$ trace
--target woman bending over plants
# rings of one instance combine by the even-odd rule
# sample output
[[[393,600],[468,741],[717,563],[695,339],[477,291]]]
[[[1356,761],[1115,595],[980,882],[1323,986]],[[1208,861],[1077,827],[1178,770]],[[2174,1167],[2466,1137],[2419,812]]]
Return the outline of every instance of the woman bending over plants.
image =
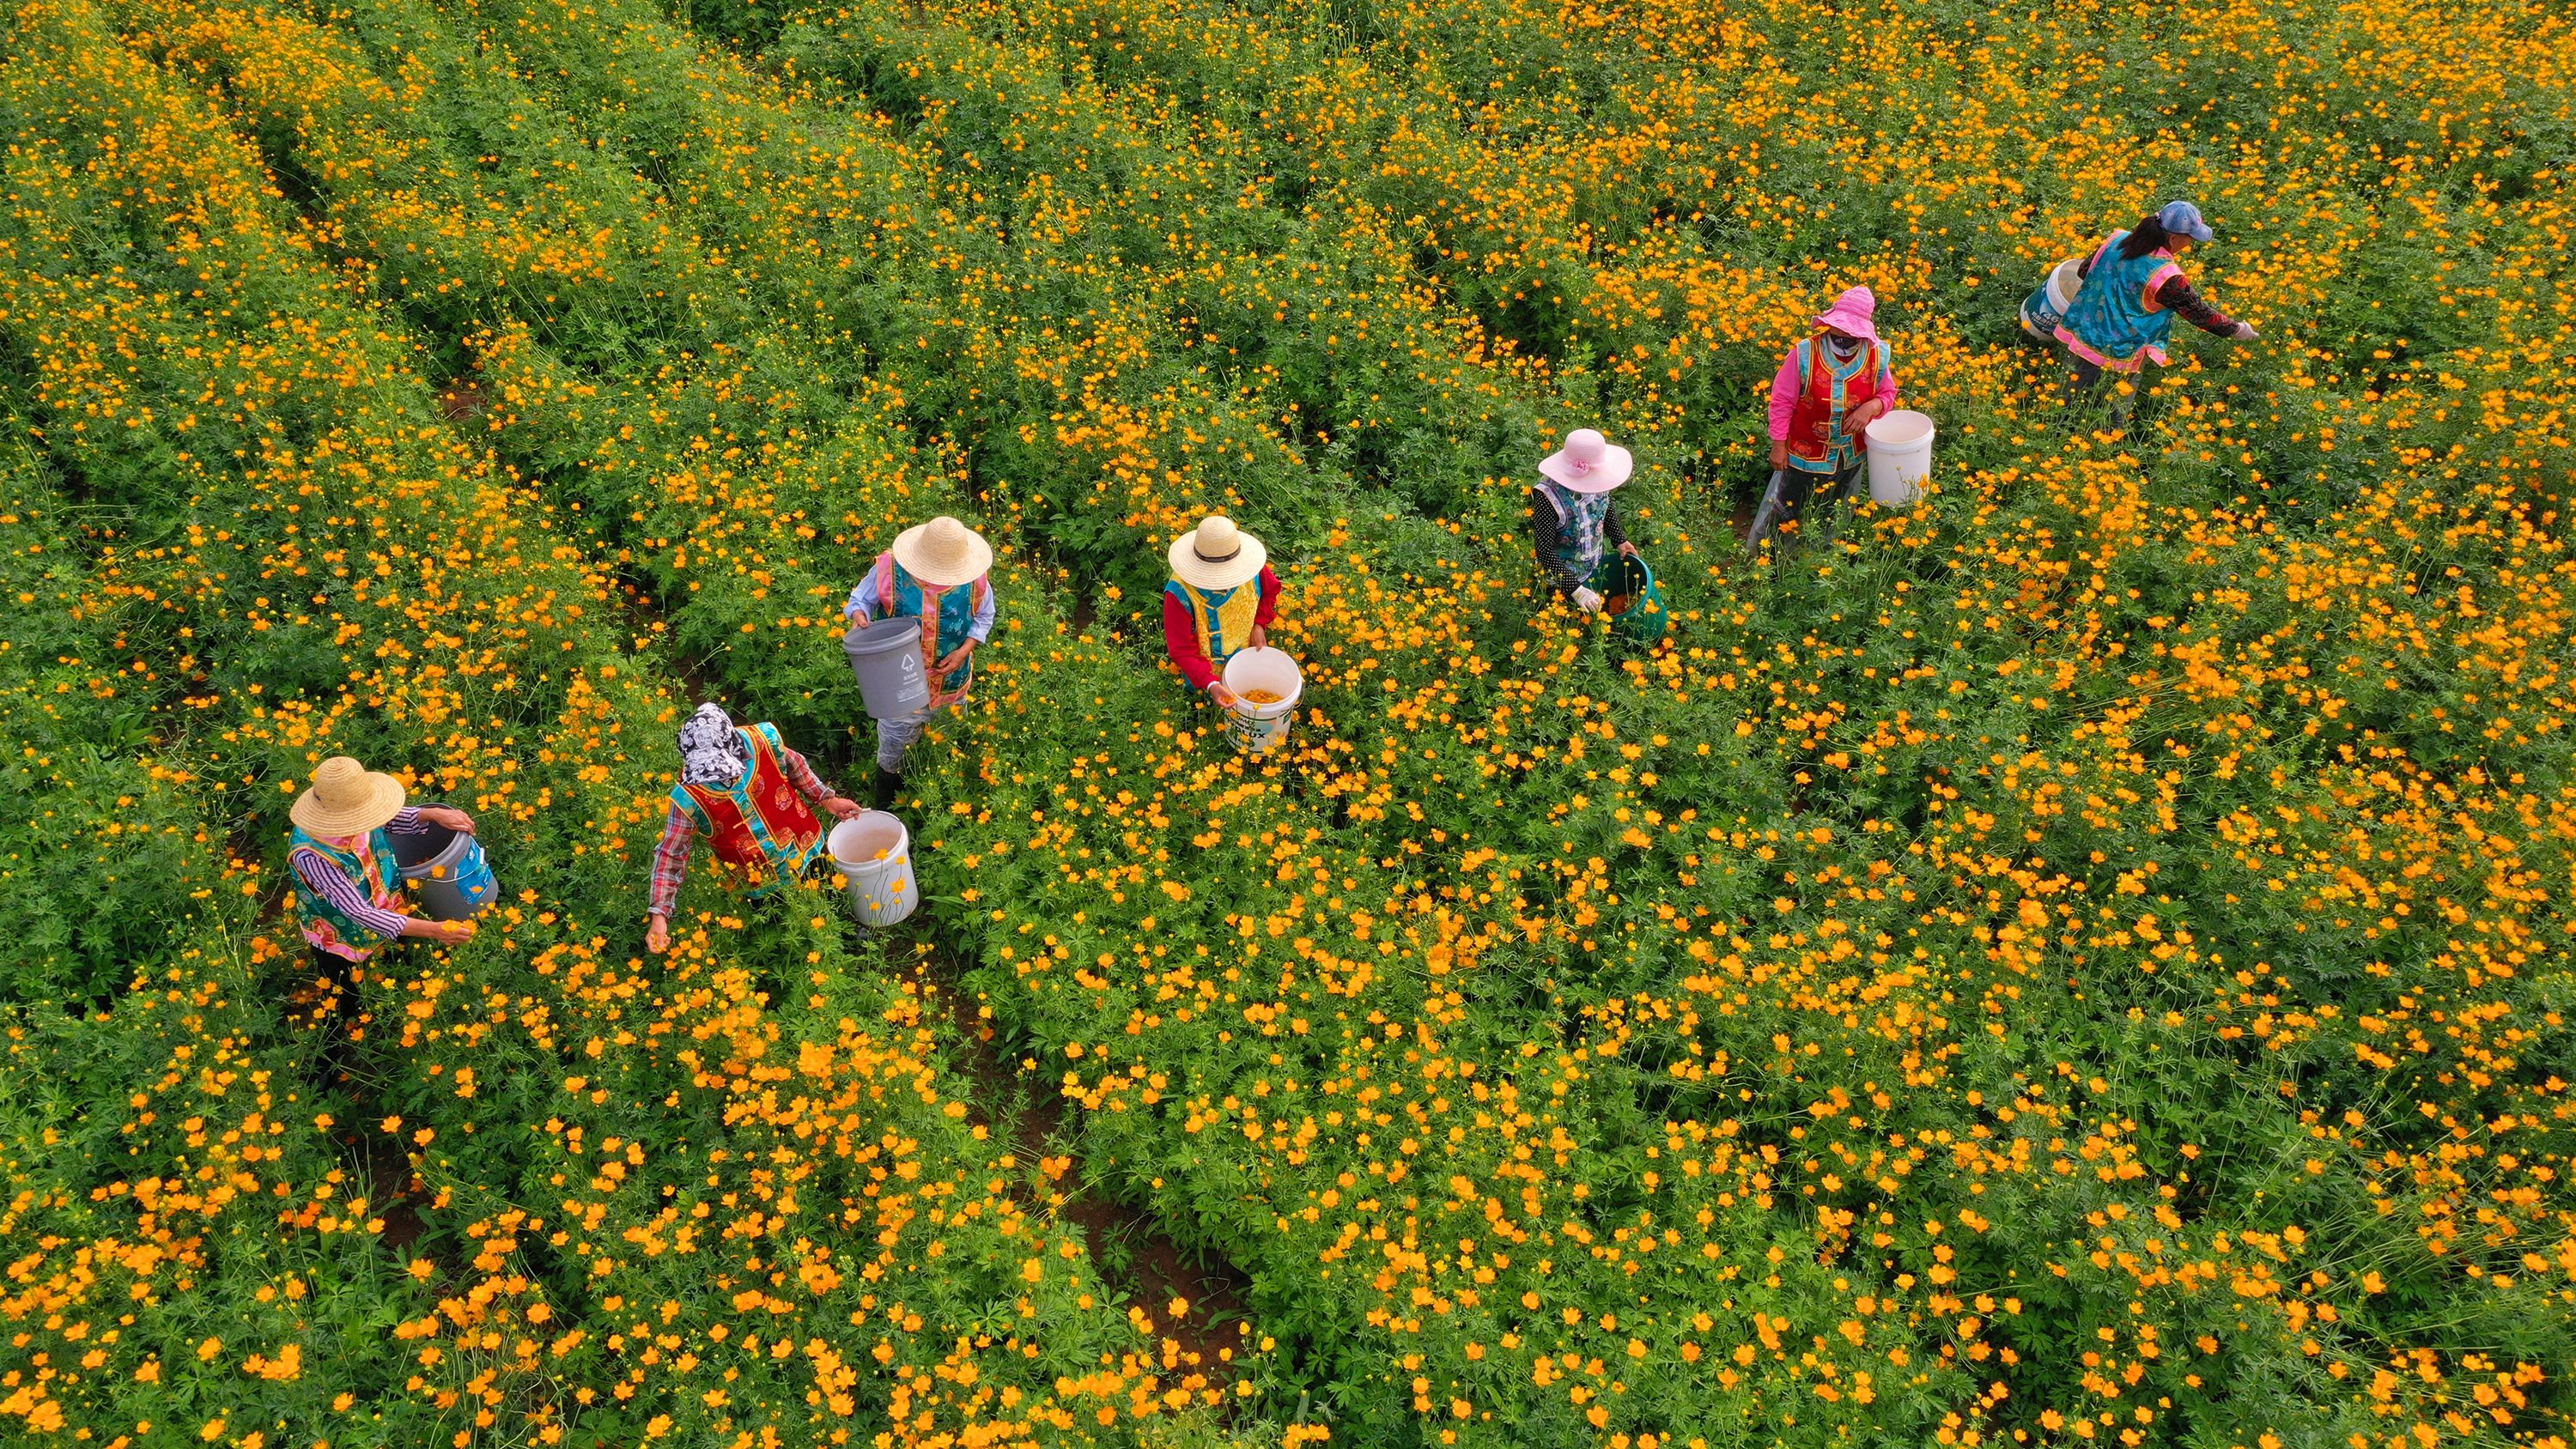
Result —
[[[656,954],[668,948],[669,922],[697,838],[704,834],[729,882],[763,893],[801,872],[820,850],[825,835],[815,807],[844,820],[862,811],[823,782],[802,755],[784,745],[773,723],[738,727],[717,704],[703,703],[683,726],[677,741],[683,764],[654,859],[648,913],[647,947]]]

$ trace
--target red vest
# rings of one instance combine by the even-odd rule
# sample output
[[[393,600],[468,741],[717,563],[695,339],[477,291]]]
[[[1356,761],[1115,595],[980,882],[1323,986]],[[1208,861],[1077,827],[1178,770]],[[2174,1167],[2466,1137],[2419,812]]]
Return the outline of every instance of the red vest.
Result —
[[[1860,368],[1847,380],[1838,381],[1819,338],[1812,338],[1802,344],[1804,380],[1792,411],[1787,442],[1791,456],[1822,466],[1836,439],[1816,437],[1815,425],[1834,421],[1837,390],[1845,417],[1862,402],[1875,397],[1882,364],[1879,343],[1864,340]]]
[[[693,822],[706,835],[718,861],[754,881],[764,881],[775,871],[801,868],[822,837],[822,827],[814,811],[788,777],[775,751],[768,725],[740,730],[750,747],[751,763],[741,782],[728,791],[684,782],[675,792],[698,818]]]

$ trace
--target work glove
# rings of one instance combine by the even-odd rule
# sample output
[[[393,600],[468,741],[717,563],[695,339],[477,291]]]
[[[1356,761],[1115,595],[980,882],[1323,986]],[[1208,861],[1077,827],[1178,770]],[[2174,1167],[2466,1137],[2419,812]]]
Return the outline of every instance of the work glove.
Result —
[[[2240,342],[2249,342],[2256,339],[2259,335],[2258,331],[2249,323],[2240,321],[2236,324],[2233,335],[2234,339]]]
[[[1576,606],[1584,612],[1599,612],[1603,606],[1603,599],[1599,594],[1588,587],[1579,587],[1573,591],[1572,598]]]

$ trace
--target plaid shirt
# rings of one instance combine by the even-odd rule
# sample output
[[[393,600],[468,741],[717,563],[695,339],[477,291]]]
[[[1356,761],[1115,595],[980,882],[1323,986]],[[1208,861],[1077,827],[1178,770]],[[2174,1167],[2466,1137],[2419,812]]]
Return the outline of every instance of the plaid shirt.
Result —
[[[675,803],[671,807],[654,855],[648,912],[668,918],[672,912],[698,832],[688,814]],[[817,806],[837,793],[817,775],[803,755],[791,749],[781,748],[782,765],[794,786]]]

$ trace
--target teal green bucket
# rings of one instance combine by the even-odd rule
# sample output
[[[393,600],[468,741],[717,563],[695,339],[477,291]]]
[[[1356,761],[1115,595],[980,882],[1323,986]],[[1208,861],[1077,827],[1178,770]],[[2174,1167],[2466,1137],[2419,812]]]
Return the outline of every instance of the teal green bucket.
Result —
[[[1664,638],[1671,620],[1653,573],[1641,557],[1619,553],[1605,560],[1595,575],[1593,588],[1603,596],[1603,610],[1615,635],[1632,644],[1651,644]]]

